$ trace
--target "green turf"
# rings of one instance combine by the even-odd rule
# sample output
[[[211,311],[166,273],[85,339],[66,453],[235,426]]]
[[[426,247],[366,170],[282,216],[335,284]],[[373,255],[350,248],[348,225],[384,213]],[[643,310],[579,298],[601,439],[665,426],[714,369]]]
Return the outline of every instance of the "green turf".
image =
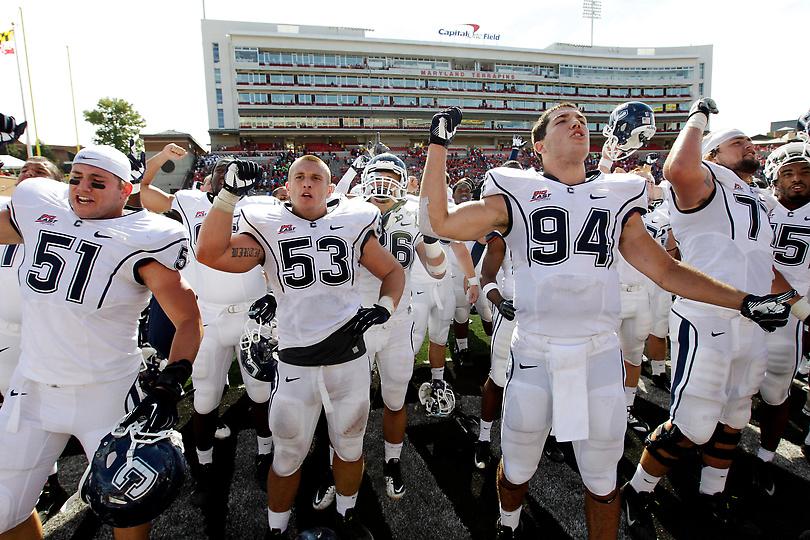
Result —
[[[470,330],[468,336],[468,345],[471,358],[484,357],[488,362],[490,343],[490,339],[485,333],[482,326],[480,317],[477,315],[470,315]],[[415,358],[415,365],[418,366],[428,363],[428,340],[425,339],[421,348]],[[450,334],[448,340],[448,356],[452,346],[453,336],[453,327],[451,323]]]

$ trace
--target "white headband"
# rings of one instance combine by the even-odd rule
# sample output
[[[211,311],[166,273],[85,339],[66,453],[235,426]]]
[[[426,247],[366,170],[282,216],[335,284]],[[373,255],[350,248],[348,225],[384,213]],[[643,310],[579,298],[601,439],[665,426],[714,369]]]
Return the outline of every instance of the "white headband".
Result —
[[[123,181],[131,183],[130,175],[131,171],[131,166],[128,158],[123,153],[111,146],[99,145],[85,147],[77,153],[73,160],[73,164],[84,164],[94,166],[104,170],[114,175]]]
[[[722,144],[737,137],[747,137],[743,132],[738,129],[728,129],[710,133],[703,138],[702,145],[702,154],[704,155],[717,148]]]

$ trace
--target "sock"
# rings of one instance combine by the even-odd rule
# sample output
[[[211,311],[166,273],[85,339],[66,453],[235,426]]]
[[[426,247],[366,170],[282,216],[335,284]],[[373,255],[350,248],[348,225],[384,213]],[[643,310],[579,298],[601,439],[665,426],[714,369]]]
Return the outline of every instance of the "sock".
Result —
[[[213,446],[207,450],[196,449],[199,465],[211,464],[213,461]]]
[[[667,373],[666,372],[666,365],[665,360],[651,360],[651,367],[653,376]]]
[[[775,452],[760,447],[757,453],[757,457],[764,462],[772,462]]]
[[[514,530],[518,528],[522,506],[519,506],[516,510],[512,511],[507,511],[500,507],[500,525],[508,527]]]
[[[273,443],[272,436],[267,437],[263,437],[257,436],[258,455],[264,455],[272,453]]]
[[[338,513],[342,516],[346,515],[347,510],[354,508],[356,504],[358,493],[351,495],[341,495],[340,493],[336,493],[336,508]]]
[[[483,420],[480,420],[479,436],[478,440],[483,441],[489,442],[491,439],[491,430],[493,423],[492,421],[488,422]]]
[[[443,380],[444,368],[445,367],[441,367],[439,368],[431,368],[431,375],[433,380]]]
[[[392,459],[400,459],[403,443],[389,443],[388,441],[384,441],[384,457],[386,463]]]
[[[626,405],[628,408],[633,406],[637,390],[637,387],[625,387],[625,391]]]
[[[460,351],[467,350],[468,348],[468,338],[456,338],[456,342],[457,348]]]
[[[723,491],[725,487],[727,477],[729,470],[727,469],[720,469],[708,466],[704,466],[701,472],[701,477],[699,491],[702,494],[714,495]]]
[[[285,512],[273,512],[268,507],[268,522],[270,529],[277,529],[282,531],[283,533],[287,528],[291,513],[291,511],[289,510]]]
[[[332,467],[332,466],[334,459],[335,451],[334,453],[334,449],[330,444],[329,449],[329,465],[331,469]]]
[[[629,483],[638,493],[645,492],[652,492],[661,478],[656,477],[647,473],[640,464],[639,464],[632,478]]]

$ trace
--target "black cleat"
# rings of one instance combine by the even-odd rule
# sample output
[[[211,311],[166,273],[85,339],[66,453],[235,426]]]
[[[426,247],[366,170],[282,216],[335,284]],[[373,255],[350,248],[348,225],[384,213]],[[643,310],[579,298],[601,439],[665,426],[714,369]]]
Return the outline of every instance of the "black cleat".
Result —
[[[768,498],[773,497],[775,492],[775,485],[772,468],[772,464],[756,458],[753,470],[752,487],[757,495]]]
[[[204,508],[210,506],[214,496],[215,471],[212,463],[210,464],[202,464],[198,466],[196,474],[194,476],[195,483],[191,497],[191,504],[198,508]]]
[[[255,456],[255,478],[261,490],[266,492],[267,486],[267,479],[269,471],[273,461],[273,452],[265,454],[259,454]]]
[[[620,490],[622,508],[626,521],[628,535],[635,540],[653,540],[657,538],[652,518],[651,508],[654,504],[654,496],[652,492],[637,492],[628,481]]]
[[[315,510],[323,510],[329,507],[335,499],[336,495],[335,483],[331,466],[323,476],[314,494],[313,493],[312,505]]]
[[[386,486],[386,492],[389,498],[396,500],[400,499],[406,492],[402,476],[400,459],[396,458],[393,458],[384,464],[384,478]]]
[[[279,529],[270,529],[268,528],[265,533],[264,540],[284,540],[288,538],[288,535],[286,531],[282,531]]]
[[[501,525],[500,520],[499,520],[496,526],[496,540],[512,540],[520,538],[520,524],[517,529],[513,529],[509,526]]]
[[[646,435],[650,430],[649,425],[645,422],[635,416],[634,411],[632,407],[627,407],[627,424],[630,429],[640,434]]]
[[[563,463],[565,460],[565,456],[560,447],[554,436],[549,435],[544,446],[543,454],[551,461],[558,463]]]
[[[802,452],[807,462],[810,463],[810,445],[804,444],[802,444],[801,449]]]
[[[38,501],[36,505],[36,509],[40,516],[40,520],[44,522],[53,517],[60,512],[61,508],[68,499],[68,494],[57,481],[52,481],[49,479],[43,487]]]
[[[671,392],[671,385],[670,380],[666,373],[660,374],[651,376],[651,380],[655,386],[669,393]]]
[[[336,521],[336,532],[338,537],[342,540],[373,540],[373,536],[369,530],[360,522],[356,514],[356,508],[351,508],[346,511],[345,517],[338,514]]]
[[[492,458],[491,447],[491,442],[479,440],[474,443],[474,464],[477,469],[482,470],[486,469],[490,463]]]

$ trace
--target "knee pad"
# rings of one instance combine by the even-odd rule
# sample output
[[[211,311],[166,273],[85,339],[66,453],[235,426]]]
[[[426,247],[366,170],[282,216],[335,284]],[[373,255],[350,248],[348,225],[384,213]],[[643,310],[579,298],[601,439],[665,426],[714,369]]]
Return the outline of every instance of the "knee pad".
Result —
[[[18,525],[22,521],[16,521],[17,516],[12,517],[12,504],[17,500],[12,498],[11,493],[4,487],[0,484],[0,534],[5,532]]]
[[[537,413],[541,411],[550,411],[550,398],[545,389],[512,381],[505,391],[502,425],[502,448],[505,477],[512,483],[518,485],[529,481],[537,468],[541,456],[543,444],[550,430],[550,415]]]
[[[354,462],[362,457],[363,443],[369,412],[369,401],[362,401],[348,402],[342,401],[335,405],[335,411],[327,416],[327,422],[333,447],[335,451],[342,460],[348,462]]]
[[[246,392],[251,401],[255,403],[264,403],[268,401],[272,393],[272,383],[268,382],[263,382],[249,377],[243,377],[243,381],[245,385]]]
[[[303,419],[299,403],[289,400],[274,398],[269,411],[269,427],[273,434],[275,452],[272,466],[274,471],[278,476],[285,477],[294,473],[301,465],[309,449],[307,433],[304,433]]]
[[[404,406],[409,380],[403,382],[390,380],[382,383],[382,395],[385,406],[390,410],[394,412],[398,411]]]
[[[703,454],[710,457],[720,460],[725,460],[729,461],[733,459],[737,446],[742,438],[742,432],[730,433],[725,430],[724,424],[718,424],[709,441],[701,447]],[[724,448],[726,446],[731,446],[731,448]],[[717,447],[722,444],[724,447]]]
[[[454,313],[454,322],[458,324],[466,324],[469,320],[469,308],[460,307],[456,307]]]
[[[666,422],[656,428],[646,439],[644,443],[646,450],[660,463],[665,466],[670,467],[674,466],[678,460],[685,456],[693,450],[694,445],[681,431],[674,423],[670,429],[666,429]],[[684,441],[689,444],[683,445]]]
[[[583,483],[588,491],[594,495],[602,497],[608,496],[616,489],[617,477],[617,465],[622,456],[624,440],[604,441],[591,440],[583,441],[578,457],[578,464]]]
[[[217,389],[206,387],[211,385],[204,385],[200,387],[195,386],[194,399],[193,397],[195,411],[200,414],[207,414],[213,411],[219,406],[222,396],[223,386]]]

